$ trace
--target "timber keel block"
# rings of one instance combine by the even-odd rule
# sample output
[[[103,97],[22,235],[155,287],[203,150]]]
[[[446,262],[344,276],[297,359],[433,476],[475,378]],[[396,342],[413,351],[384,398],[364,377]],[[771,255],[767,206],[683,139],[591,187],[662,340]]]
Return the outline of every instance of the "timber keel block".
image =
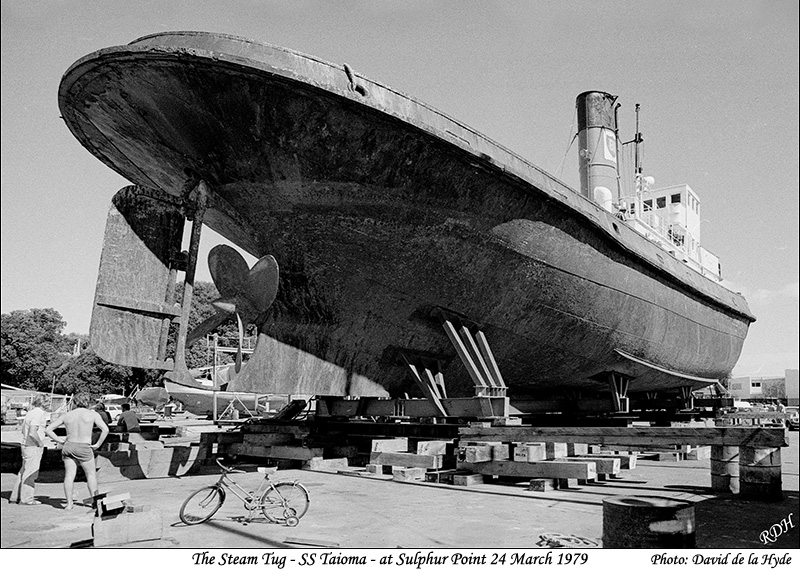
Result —
[[[597,476],[596,468],[594,462],[563,461],[514,462],[502,461],[493,461],[470,464],[466,462],[459,462],[457,467],[479,474],[525,478],[568,479],[576,479],[586,481],[594,481]]]
[[[483,484],[484,480],[484,476],[481,474],[455,474],[453,477],[453,482],[452,482],[454,486],[468,486],[480,484]]]
[[[540,478],[536,478],[530,480],[527,490],[535,492],[544,492],[551,491],[557,488],[557,480]]]
[[[426,469],[441,469],[443,466],[443,456],[435,455],[421,455],[405,452],[372,452],[370,455],[370,464],[379,464],[403,467],[414,467]]]
[[[392,472],[393,480],[402,482],[411,481],[425,481],[426,473],[427,472],[425,468],[413,467],[393,467]]]

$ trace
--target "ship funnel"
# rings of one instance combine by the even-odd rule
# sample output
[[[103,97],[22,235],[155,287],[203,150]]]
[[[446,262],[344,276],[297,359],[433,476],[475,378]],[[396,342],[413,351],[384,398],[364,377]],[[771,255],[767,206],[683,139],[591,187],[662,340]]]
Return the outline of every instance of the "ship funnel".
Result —
[[[618,97],[604,92],[588,91],[579,95],[576,100],[578,120],[579,162],[581,185],[581,194],[598,203],[609,211],[612,207],[612,197],[618,194],[618,162],[617,154],[618,148],[616,114],[614,105]]]

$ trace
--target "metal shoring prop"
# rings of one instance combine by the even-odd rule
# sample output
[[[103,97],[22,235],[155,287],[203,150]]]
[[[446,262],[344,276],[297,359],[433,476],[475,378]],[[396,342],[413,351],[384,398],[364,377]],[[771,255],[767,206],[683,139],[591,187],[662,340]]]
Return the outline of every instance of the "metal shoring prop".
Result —
[[[193,201],[194,210],[192,218],[192,227],[185,273],[178,334],[175,351],[175,368],[173,372],[176,377],[191,377],[187,367],[185,353],[195,274],[203,221],[207,206],[208,198],[208,188],[204,180],[200,180],[190,194],[190,205]]]

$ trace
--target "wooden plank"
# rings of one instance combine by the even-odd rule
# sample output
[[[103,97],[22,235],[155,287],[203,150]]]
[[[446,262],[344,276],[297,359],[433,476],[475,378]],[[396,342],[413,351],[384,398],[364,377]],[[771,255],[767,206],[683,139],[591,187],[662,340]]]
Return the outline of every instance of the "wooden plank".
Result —
[[[443,417],[442,413],[430,398],[409,399],[369,399],[364,410],[359,409],[357,400],[341,400],[329,398],[319,401],[317,413],[319,417],[336,416],[350,417],[357,416],[393,416],[398,408],[398,401],[402,400],[402,409],[406,416],[418,418],[435,417]],[[476,397],[442,398],[440,402],[448,416],[465,417],[508,417],[508,397]]]
[[[458,454],[459,459],[469,463],[486,462],[493,460],[492,449],[491,445],[473,446],[468,445],[459,447]]]
[[[418,454],[395,452],[372,452],[370,455],[370,464],[379,464],[403,467],[417,467],[429,469],[437,469],[442,468],[442,456],[416,455]]]
[[[312,448],[289,446],[272,446],[270,448],[269,457],[284,459],[311,460],[311,458],[323,456],[323,448]]]
[[[296,439],[292,434],[284,433],[259,433],[257,434],[244,434],[243,443],[246,444],[256,446],[269,446],[287,444],[292,442]]]
[[[462,438],[478,441],[541,441],[614,445],[666,446],[687,444],[704,446],[713,445],[768,447],[784,447],[789,445],[784,429],[732,427],[730,428],[650,427],[525,427],[468,427],[460,428],[459,433]]]
[[[579,443],[567,443],[567,456],[581,456],[589,454],[589,448],[587,444]]]
[[[567,444],[560,442],[546,442],[545,445],[546,455],[546,459],[554,459],[563,458],[567,456]]]
[[[255,423],[251,424],[242,425],[242,432],[246,434],[249,433],[273,433],[290,434],[297,439],[301,439],[309,435],[311,431],[309,428],[302,426],[271,424],[262,424]],[[225,434],[234,434],[232,433],[222,433]]]
[[[474,485],[483,484],[484,480],[482,474],[455,474],[453,477],[453,486],[469,486]]]
[[[596,467],[596,472],[599,474],[606,474],[617,475],[621,470],[621,458],[601,458],[593,456],[587,456],[585,457],[574,457],[564,458],[565,461],[573,461],[594,462]]]
[[[426,469],[421,467],[402,467],[396,466],[392,468],[392,476],[394,481],[424,481],[425,479]]]
[[[458,471],[454,469],[447,469],[449,470],[444,470],[426,471],[425,477],[425,481],[435,483],[452,483],[453,477],[454,475],[458,474]]]
[[[453,440],[436,440],[432,441],[421,441],[417,443],[417,449],[416,453],[420,455],[444,455],[448,453],[448,449],[452,449],[454,445]]]
[[[594,462],[548,461],[531,462],[527,463],[519,462],[501,462],[493,461],[489,462],[471,464],[463,462],[458,462],[458,468],[482,474],[526,478],[573,479],[591,480],[596,478],[596,470]]]
[[[510,460],[510,444],[504,443],[495,443],[490,445],[492,452],[492,460],[499,461],[506,461]]]
[[[526,489],[529,491],[542,492],[551,491],[557,488],[557,480],[553,479],[535,478],[530,480],[529,487]]]
[[[543,400],[513,399],[510,404],[520,413],[527,413],[562,412],[573,411],[598,413],[603,412],[613,412],[614,408],[612,400],[609,398],[605,399],[589,399],[571,400],[565,399]]]
[[[636,466],[637,456],[624,454],[617,455],[605,454],[593,454],[585,456],[592,460],[596,458],[601,459],[618,459],[620,463],[620,469],[625,470],[635,469]]]
[[[312,471],[336,473],[349,467],[348,458],[336,458],[324,459],[320,457],[315,457],[308,460],[304,461],[302,469]]]
[[[513,460],[517,462],[528,462],[541,461],[546,459],[546,452],[544,443],[515,443],[514,445]]]
[[[403,438],[385,439],[375,439],[372,441],[371,452],[408,452],[409,449],[408,438],[402,437]]]
[[[220,443],[220,444],[235,443],[240,443],[244,441],[244,436],[242,433],[224,432],[207,432],[200,434],[200,440],[201,444]]]

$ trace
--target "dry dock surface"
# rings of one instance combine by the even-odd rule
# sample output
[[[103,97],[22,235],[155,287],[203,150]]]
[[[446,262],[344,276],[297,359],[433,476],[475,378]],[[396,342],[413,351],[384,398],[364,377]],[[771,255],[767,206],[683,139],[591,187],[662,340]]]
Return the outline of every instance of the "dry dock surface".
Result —
[[[783,501],[771,503],[742,500],[736,496],[716,494],[710,491],[709,460],[670,462],[641,460],[633,470],[623,472],[623,478],[561,490],[530,492],[524,485],[484,484],[465,487],[425,483],[402,483],[389,480],[297,470],[279,470],[278,479],[301,480],[310,491],[311,508],[295,529],[258,519],[246,524],[242,519],[245,512],[237,498],[230,496],[211,522],[190,528],[179,521],[178,512],[183,501],[193,490],[216,481],[215,474],[145,480],[132,480],[101,486],[101,492],[128,492],[136,503],[156,508],[162,512],[164,531],[162,540],[133,543],[125,547],[156,548],[278,548],[300,547],[379,548],[531,548],[543,545],[544,539],[560,533],[562,541],[587,546],[599,542],[602,535],[602,499],[620,495],[654,495],[692,500],[696,503],[697,547],[752,549],[771,547],[781,549],[796,548],[800,541],[800,503],[798,469],[798,433],[789,433],[791,447],[783,449]],[[78,547],[92,540],[92,511],[79,505],[71,512],[63,510],[63,487],[57,479],[44,473],[36,487],[41,506],[23,506],[7,503],[15,475],[3,472],[0,548]],[[760,534],[792,514],[794,526],[767,547]],[[253,471],[235,477],[247,489],[256,489],[261,476]],[[77,482],[76,497],[87,496],[84,482]]]

